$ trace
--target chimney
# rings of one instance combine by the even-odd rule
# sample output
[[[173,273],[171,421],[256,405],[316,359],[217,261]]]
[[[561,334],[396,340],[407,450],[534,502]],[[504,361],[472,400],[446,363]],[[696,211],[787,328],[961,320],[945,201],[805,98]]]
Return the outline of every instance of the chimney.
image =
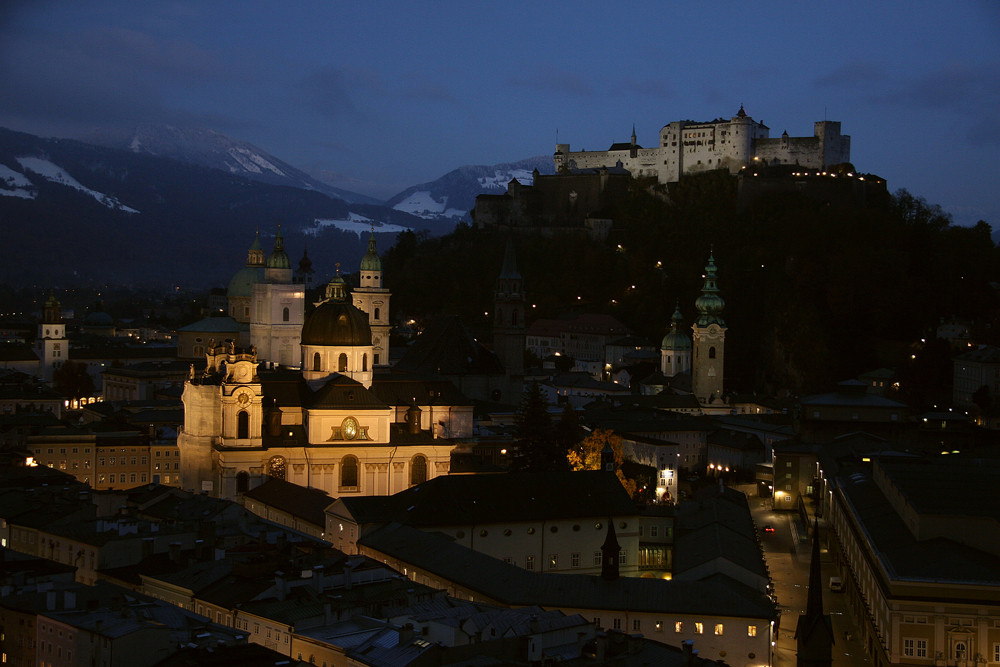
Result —
[[[287,594],[287,581],[284,572],[280,571],[275,571],[275,582],[277,594],[279,601],[284,601]]]
[[[414,627],[412,623],[405,623],[398,631],[398,646],[407,646],[412,642],[415,636]]]
[[[410,434],[419,434],[421,430],[421,410],[414,402],[406,412],[406,419],[407,429]]]

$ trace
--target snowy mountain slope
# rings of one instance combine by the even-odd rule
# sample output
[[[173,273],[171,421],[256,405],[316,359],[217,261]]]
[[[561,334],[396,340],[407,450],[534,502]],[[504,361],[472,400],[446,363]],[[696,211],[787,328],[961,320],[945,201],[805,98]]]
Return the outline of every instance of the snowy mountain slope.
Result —
[[[533,173],[536,168],[540,174],[554,174],[554,167],[551,157],[539,156],[512,163],[506,163],[489,166],[481,165],[460,167],[431,182],[413,186],[387,200],[386,205],[425,219],[450,220],[454,222],[469,219],[469,213],[475,204],[475,197],[480,194],[503,194],[509,182],[515,178],[523,185],[532,185]]]
[[[16,157],[17,162],[27,171],[38,175],[54,183],[61,184],[79,191],[93,198],[108,208],[129,213],[138,213],[139,211],[121,203],[116,197],[93,190],[84,186],[71,176],[61,167],[47,160],[35,157]]]
[[[232,174],[274,185],[282,185],[315,191],[353,203],[379,203],[376,199],[326,184],[248,142],[232,138],[210,129],[190,127],[183,128],[167,125],[144,123],[136,126],[129,131],[108,128],[96,130],[84,138],[88,143],[176,160],[222,170]]]

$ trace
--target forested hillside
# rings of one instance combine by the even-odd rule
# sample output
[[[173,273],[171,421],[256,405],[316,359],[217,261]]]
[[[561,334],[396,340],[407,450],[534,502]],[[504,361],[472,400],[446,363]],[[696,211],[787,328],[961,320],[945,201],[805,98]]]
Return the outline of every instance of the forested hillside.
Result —
[[[832,383],[881,366],[896,367],[905,375],[906,365],[921,362],[933,367],[918,375],[935,377],[950,373],[947,350],[920,346],[919,339],[931,337],[941,318],[956,316],[974,320],[976,341],[998,343],[998,254],[985,221],[971,228],[954,226],[946,212],[903,190],[896,193],[886,206],[862,209],[821,203],[793,194],[761,199],[744,211],[736,207],[735,182],[725,175],[712,174],[684,180],[670,194],[670,202],[635,185],[612,235],[602,243],[580,236],[549,238],[523,231],[515,236],[518,262],[530,301],[529,320],[587,310],[611,313],[658,345],[677,302],[688,326],[696,314],[694,306],[708,253],[714,251],[727,320],[727,386],[729,390],[797,393],[827,389]],[[404,233],[385,257],[386,282],[393,288],[394,311],[418,317],[443,312],[459,314],[486,339],[495,277],[500,267],[507,232],[480,231],[463,225],[447,236],[431,239]],[[937,400],[933,388],[911,387],[920,396],[903,396],[916,403]]]

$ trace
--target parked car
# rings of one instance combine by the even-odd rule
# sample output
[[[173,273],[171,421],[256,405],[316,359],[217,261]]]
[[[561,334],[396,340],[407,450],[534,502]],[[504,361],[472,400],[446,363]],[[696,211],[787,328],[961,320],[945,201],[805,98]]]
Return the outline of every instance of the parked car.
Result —
[[[768,525],[764,525],[762,530],[766,533],[773,533],[775,532],[775,528],[769,524]]]

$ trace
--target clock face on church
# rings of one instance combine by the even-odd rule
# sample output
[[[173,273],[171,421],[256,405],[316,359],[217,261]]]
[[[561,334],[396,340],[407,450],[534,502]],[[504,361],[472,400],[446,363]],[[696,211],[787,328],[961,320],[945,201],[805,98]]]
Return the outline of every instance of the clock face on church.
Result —
[[[249,392],[243,391],[238,394],[236,398],[237,402],[242,406],[247,406],[251,401],[251,396]]]
[[[326,441],[329,442],[339,441],[372,440],[368,434],[369,427],[360,425],[356,418],[350,416],[343,419],[339,427],[332,427],[331,437]]]

